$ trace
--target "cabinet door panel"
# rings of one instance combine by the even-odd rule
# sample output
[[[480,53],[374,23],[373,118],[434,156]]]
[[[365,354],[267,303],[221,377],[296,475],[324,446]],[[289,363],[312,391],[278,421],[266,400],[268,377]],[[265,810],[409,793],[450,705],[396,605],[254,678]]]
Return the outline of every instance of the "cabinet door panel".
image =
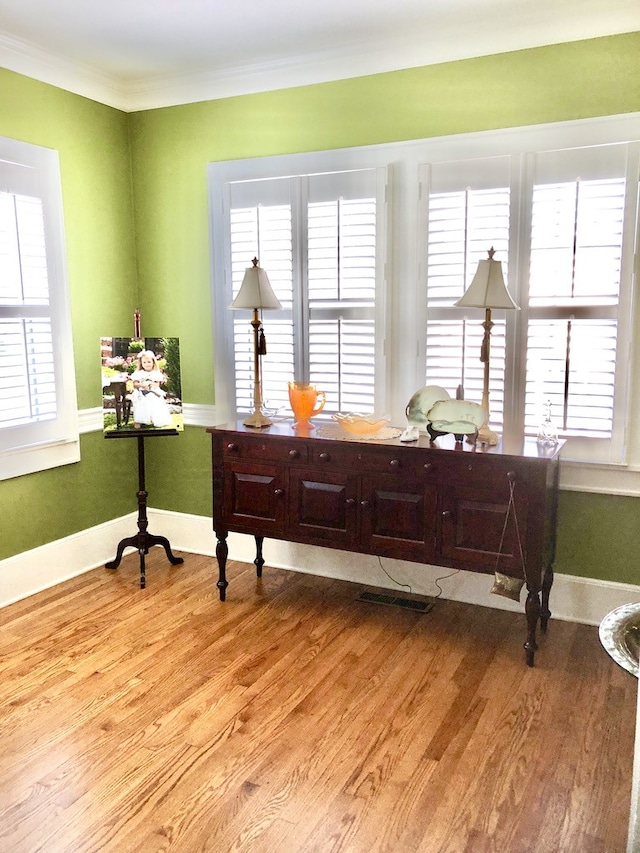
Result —
[[[279,467],[272,465],[261,465],[253,463],[231,463],[226,466],[223,488],[225,521],[231,528],[245,527],[252,533],[280,536],[284,533],[284,511],[285,507],[282,477]]]
[[[361,511],[361,535],[363,546],[373,553],[423,562],[431,560],[435,553],[436,513],[437,507],[437,485],[417,481],[408,481],[400,475],[363,476]]]
[[[335,547],[351,548],[355,542],[356,520],[356,481],[355,477],[339,473],[325,473],[309,470],[290,469],[288,534],[321,544],[331,544]]]
[[[515,577],[523,577],[523,572],[520,548],[526,561],[527,501],[522,498],[514,502],[508,515],[509,499],[500,500],[491,490],[450,486],[443,490],[441,541],[442,556],[447,560],[461,562],[479,570],[495,569]]]

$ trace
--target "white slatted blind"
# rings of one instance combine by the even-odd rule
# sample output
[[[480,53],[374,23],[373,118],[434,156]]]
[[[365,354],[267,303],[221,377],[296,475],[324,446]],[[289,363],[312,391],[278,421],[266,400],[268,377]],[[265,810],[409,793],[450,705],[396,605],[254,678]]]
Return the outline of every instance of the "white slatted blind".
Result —
[[[339,198],[329,202],[310,203],[308,209],[308,239],[309,379],[326,392],[326,412],[349,411],[372,412],[375,405],[375,309],[376,283],[376,198],[348,199]]]
[[[77,461],[79,454],[75,376],[66,267],[60,172],[57,151],[0,137],[0,452],[2,456],[0,480]]]
[[[247,181],[231,187],[229,219],[233,297],[238,292],[244,272],[254,256],[258,257],[282,306],[282,311],[265,311],[262,318],[268,349],[262,360],[263,397],[265,408],[287,414],[289,407],[287,383],[294,378],[314,383],[327,393],[325,412],[375,410],[376,334],[376,296],[380,274],[379,248],[377,243],[379,210],[376,169],[354,172],[322,174],[266,181]],[[251,411],[253,404],[253,340],[249,312],[233,311],[236,406],[239,412]]]
[[[621,276],[626,193],[626,146],[617,145],[566,152],[550,152],[536,156],[532,195],[525,405],[525,430],[535,435],[547,402],[554,422],[562,435],[610,438],[613,433]]]
[[[509,241],[510,208],[509,163],[507,158],[490,158],[486,160],[431,165],[423,193],[428,205],[427,230],[427,316],[425,384],[443,386],[454,397],[460,384],[466,400],[481,402],[484,366],[480,359],[484,314],[481,309],[462,309],[453,307],[473,278],[480,260],[485,258],[491,246],[496,250],[496,258],[502,262],[505,280],[508,284],[507,252]],[[505,331],[504,312],[495,311],[491,339],[490,378],[490,410],[492,428],[501,428],[503,420],[505,373]]]
[[[254,207],[234,209],[230,211],[232,285],[234,299],[239,291],[245,271],[255,256],[259,259],[261,267],[267,271],[272,288],[286,312],[265,311],[262,319],[267,343],[267,355],[261,359],[263,398],[266,408],[279,410],[288,404],[287,382],[293,377],[293,326],[290,318],[293,298],[293,282],[292,213],[290,204],[259,204]],[[236,407],[239,412],[251,411],[253,407],[254,364],[253,359],[253,330],[250,324],[250,312],[233,311],[236,382]]]
[[[478,359],[484,317],[469,310],[452,307],[472,278],[479,261],[493,245],[512,296],[522,309],[523,320],[514,317],[514,352],[525,380],[519,385],[519,370],[506,372],[506,312],[493,312],[494,326],[491,337],[490,407],[492,427],[502,429],[504,411],[513,412],[527,434],[536,435],[547,405],[561,437],[612,438],[618,381],[621,278],[626,234],[633,234],[633,208],[627,205],[627,145],[609,146],[433,165],[422,172],[427,191],[427,301],[426,383],[442,385],[452,394],[463,383],[465,399],[481,400],[482,366]],[[518,270],[510,277],[508,255],[521,258]],[[519,204],[509,203],[515,190]]]
[[[0,192],[0,429],[55,418],[57,406],[51,321],[50,316],[43,209],[42,200],[8,192]]]

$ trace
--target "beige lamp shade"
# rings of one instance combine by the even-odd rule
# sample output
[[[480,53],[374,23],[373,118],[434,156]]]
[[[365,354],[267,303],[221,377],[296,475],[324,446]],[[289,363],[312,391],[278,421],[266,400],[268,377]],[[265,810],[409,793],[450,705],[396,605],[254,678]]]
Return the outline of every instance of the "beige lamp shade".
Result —
[[[257,258],[253,258],[253,267],[246,268],[244,277],[239,291],[229,308],[234,309],[281,309],[282,307],[272,289],[266,271],[260,267]]]
[[[471,283],[464,294],[454,305],[454,307],[504,309],[519,309],[509,294],[504,281],[501,262],[493,259],[494,249],[490,248],[487,259],[479,261],[477,270]]]

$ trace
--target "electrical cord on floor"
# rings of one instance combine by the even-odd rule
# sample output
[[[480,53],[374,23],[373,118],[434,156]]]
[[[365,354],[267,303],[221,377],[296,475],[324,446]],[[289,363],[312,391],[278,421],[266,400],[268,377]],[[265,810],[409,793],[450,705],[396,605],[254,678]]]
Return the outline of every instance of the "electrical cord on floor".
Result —
[[[440,598],[443,592],[443,590],[439,582],[447,579],[454,576],[461,571],[457,569],[447,574],[434,579],[434,582],[438,589],[439,590],[437,595],[433,596],[434,600],[436,600]]]
[[[380,567],[387,577],[394,583],[398,586],[406,588],[411,595],[413,591],[410,584],[403,583],[399,581],[390,574],[385,568],[379,555],[377,557]]]
[[[443,589],[440,582],[456,575],[461,571],[458,569],[454,569],[453,571],[434,579],[434,583],[438,589],[438,593],[434,596],[430,596],[435,600],[439,599],[443,593]],[[384,566],[379,555],[377,557],[380,567],[386,576],[395,584],[400,587],[405,587],[411,595],[413,592],[412,588],[410,584],[400,582],[389,573]]]

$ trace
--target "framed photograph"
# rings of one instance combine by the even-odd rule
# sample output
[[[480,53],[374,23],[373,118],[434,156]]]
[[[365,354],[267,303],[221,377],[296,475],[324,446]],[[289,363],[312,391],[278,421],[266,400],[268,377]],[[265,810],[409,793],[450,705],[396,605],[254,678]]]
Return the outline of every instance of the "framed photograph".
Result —
[[[104,434],[161,430],[184,431],[182,404],[179,339],[172,337],[139,338],[101,337],[101,369]]]

